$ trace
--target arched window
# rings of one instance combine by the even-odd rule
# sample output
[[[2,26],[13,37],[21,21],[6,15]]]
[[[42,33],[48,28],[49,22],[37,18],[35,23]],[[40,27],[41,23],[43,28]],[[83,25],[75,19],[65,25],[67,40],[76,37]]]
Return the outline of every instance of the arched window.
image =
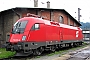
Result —
[[[64,20],[62,16],[60,16],[59,19],[59,23],[64,23]]]

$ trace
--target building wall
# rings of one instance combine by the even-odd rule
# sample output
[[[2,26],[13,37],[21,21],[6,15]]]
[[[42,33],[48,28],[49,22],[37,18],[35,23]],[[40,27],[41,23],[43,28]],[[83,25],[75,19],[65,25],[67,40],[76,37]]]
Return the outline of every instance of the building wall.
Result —
[[[9,12],[5,12],[4,14],[4,12],[0,14],[0,48],[2,43],[3,45],[7,40],[8,42],[8,38],[10,34],[9,34],[12,28],[13,23],[12,25],[13,21],[13,13]]]
[[[12,29],[13,25],[19,18],[16,14],[11,11],[7,11],[0,14],[0,47],[2,43],[3,44],[6,43],[6,40],[7,42],[10,36],[10,33]]]
[[[23,17],[27,16],[27,13],[35,14],[36,16],[36,10],[28,9],[21,9],[23,10],[19,11],[19,15],[20,13],[22,18]]]
[[[3,24],[2,15],[0,15],[0,47],[2,43],[3,45],[4,40],[3,39],[3,29],[4,31]]]
[[[13,23],[11,24],[15,25],[13,24],[19,19],[19,15],[18,17],[14,12],[13,15]],[[20,15],[21,17],[21,14]]]
[[[68,26],[68,16],[64,14],[65,18],[64,20],[64,24],[67,24]]]
[[[64,20],[64,24],[68,24],[68,19],[67,14],[66,16],[63,12],[57,11],[53,11],[54,15],[54,20],[55,22],[59,22],[59,17],[62,16]]]
[[[53,11],[53,15],[54,19],[52,19],[56,22],[59,22],[59,17],[60,15],[63,16],[60,12],[56,11]]]
[[[4,36],[4,40],[9,41],[7,39],[8,35],[10,32],[12,28],[13,24],[13,13],[8,12],[8,14],[7,12],[4,16],[4,20],[3,18],[4,22],[4,34],[3,32]]]
[[[45,18],[44,19],[51,21],[50,20],[50,11],[41,11],[41,16]]]
[[[28,9],[23,12],[22,13],[22,17],[24,17],[28,14],[26,13],[29,13],[41,16],[45,19],[48,20],[50,20],[50,11],[46,10],[34,10],[30,9],[32,10]],[[22,11],[23,11],[23,10],[22,9]]]
[[[73,26],[74,26],[74,22],[71,18],[70,20],[70,25]]]
[[[64,20],[63,19],[63,23],[71,26],[75,26],[79,27],[79,25],[67,15],[63,12],[61,11],[57,11],[53,10],[55,11],[45,10],[35,10],[29,9],[25,9],[23,10],[22,11],[22,17],[26,16],[28,14],[26,13],[36,14],[40,16],[44,17],[44,19],[49,20],[50,22],[50,20],[55,22],[59,22],[59,17],[62,16]],[[24,11],[24,12],[23,13],[23,11]]]

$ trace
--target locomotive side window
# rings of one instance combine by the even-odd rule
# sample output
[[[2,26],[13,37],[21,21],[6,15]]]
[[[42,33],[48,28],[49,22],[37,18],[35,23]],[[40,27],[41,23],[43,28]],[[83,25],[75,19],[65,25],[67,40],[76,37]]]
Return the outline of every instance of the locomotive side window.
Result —
[[[39,24],[35,24],[35,29],[39,29]]]
[[[36,30],[40,29],[40,24],[37,23],[33,25],[31,29],[32,30]]]

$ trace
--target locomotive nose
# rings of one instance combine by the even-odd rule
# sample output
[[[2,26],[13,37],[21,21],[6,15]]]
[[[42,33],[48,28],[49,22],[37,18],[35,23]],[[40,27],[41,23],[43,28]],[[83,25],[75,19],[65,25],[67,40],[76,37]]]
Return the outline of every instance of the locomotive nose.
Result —
[[[10,42],[13,43],[21,42],[22,40],[23,35],[21,34],[12,34],[11,39],[10,37]]]

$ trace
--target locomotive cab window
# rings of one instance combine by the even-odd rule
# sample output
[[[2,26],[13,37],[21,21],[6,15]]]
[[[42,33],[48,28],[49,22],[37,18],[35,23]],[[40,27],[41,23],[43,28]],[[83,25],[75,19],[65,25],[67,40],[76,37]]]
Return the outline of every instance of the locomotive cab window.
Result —
[[[32,30],[36,30],[40,29],[40,24],[37,23],[33,25],[31,29]]]
[[[25,29],[26,25],[28,21],[18,21],[20,22],[16,22],[13,27],[12,32],[12,33],[16,34],[14,33],[23,33]]]

